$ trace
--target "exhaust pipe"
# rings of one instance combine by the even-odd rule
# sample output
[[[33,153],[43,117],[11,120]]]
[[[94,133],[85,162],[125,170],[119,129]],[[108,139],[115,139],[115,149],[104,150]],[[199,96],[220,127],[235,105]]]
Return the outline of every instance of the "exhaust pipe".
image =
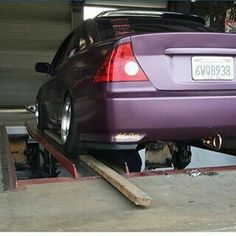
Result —
[[[213,136],[208,136],[204,138],[202,138],[202,141],[203,145],[207,147],[217,151],[221,149],[222,145],[222,136],[221,138],[220,134],[217,134]]]

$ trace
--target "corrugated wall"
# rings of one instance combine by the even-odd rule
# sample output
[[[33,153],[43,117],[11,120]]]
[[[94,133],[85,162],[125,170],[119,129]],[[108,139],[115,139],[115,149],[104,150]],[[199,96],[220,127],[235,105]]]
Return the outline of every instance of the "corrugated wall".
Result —
[[[101,5],[110,6],[115,6],[132,7],[151,8],[160,8],[164,9],[168,7],[167,6],[168,1],[156,0],[122,0],[118,1],[112,0],[85,0],[85,4],[88,5],[98,5],[103,6]]]
[[[39,87],[45,79],[45,75],[36,73],[34,70],[34,64],[39,61],[51,61],[52,57],[59,45],[65,37],[71,30],[71,12],[69,2],[11,2],[0,2],[0,88],[0,107],[20,107],[34,102],[37,91]]]
[[[41,61],[45,61],[50,62],[59,45],[65,37],[71,30],[71,22],[75,17],[76,13],[71,16],[71,6],[70,1],[66,0],[54,1],[1,1],[0,4],[0,88],[0,107],[23,107],[24,105],[34,103],[36,94],[38,89],[45,79],[45,75],[34,72],[34,63]],[[163,8],[167,7],[167,1],[146,0],[133,0],[129,1],[123,0],[118,1],[108,0],[85,0],[85,4],[93,5],[128,6]]]

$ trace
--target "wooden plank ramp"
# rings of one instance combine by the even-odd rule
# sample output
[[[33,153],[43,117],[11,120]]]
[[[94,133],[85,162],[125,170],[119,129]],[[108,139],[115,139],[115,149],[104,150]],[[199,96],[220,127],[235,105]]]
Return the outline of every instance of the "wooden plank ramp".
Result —
[[[152,201],[151,197],[149,196],[136,186],[127,180],[127,179],[120,175],[112,169],[107,166],[98,160],[89,155],[85,155],[79,157],[81,161],[82,161],[105,179],[116,188],[126,197],[136,205],[148,207],[146,206],[150,206],[150,205]]]

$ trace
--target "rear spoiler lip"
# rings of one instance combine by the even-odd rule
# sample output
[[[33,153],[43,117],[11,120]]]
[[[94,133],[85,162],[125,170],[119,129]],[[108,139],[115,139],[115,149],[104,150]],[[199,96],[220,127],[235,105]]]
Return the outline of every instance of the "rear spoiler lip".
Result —
[[[105,11],[97,15],[95,18],[109,18],[128,17],[135,17],[139,18],[146,17],[154,18],[156,17],[169,19],[176,20],[182,20],[189,21],[202,24],[204,25],[206,24],[205,20],[201,17],[193,14],[186,14],[175,12],[167,11],[163,11],[137,10],[128,9],[126,10],[111,10]]]

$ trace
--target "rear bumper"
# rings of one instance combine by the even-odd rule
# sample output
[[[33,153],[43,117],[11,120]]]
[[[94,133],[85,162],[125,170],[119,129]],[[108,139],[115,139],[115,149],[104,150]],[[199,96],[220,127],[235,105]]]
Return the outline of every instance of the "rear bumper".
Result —
[[[189,96],[183,97],[156,97],[111,98],[97,99],[89,102],[92,106],[92,110],[87,118],[78,117],[78,130],[81,143],[82,142],[113,144],[137,144],[159,140],[168,141],[181,141],[195,139],[199,139],[213,133],[218,133],[224,138],[236,137],[236,96],[199,96],[193,97]]]

